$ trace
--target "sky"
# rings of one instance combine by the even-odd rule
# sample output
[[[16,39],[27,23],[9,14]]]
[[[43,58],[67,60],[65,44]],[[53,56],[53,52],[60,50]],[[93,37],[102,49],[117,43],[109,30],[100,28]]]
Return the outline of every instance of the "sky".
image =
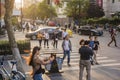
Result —
[[[23,0],[15,0],[16,7],[19,8],[22,6],[23,6]],[[21,5],[21,3],[22,3],[22,4]]]

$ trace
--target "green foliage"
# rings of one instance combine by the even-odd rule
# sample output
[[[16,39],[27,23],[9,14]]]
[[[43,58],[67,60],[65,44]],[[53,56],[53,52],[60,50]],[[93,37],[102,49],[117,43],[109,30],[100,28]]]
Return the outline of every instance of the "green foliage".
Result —
[[[24,17],[32,19],[36,19],[37,18],[42,19],[46,18],[55,17],[57,16],[57,14],[54,7],[47,4],[46,3],[45,1],[42,2],[37,4],[33,4],[27,8],[25,8],[23,9],[23,13]]]
[[[89,5],[89,7],[87,11],[87,14],[88,18],[99,18],[104,16],[105,15],[103,9],[97,5]]]
[[[58,16],[57,15],[55,9],[55,8],[50,5],[48,5],[44,3],[39,3],[38,8],[38,17],[42,19],[46,18],[50,18]]]
[[[21,40],[17,41],[17,44],[20,51],[20,54],[25,54],[26,53],[25,50],[31,51],[30,50],[30,41],[26,40]],[[10,46],[9,41],[0,41],[0,55],[4,54],[8,54],[11,55],[12,53]]]
[[[120,23],[120,18],[95,18],[97,19],[93,18],[91,18],[87,20],[87,23],[90,24],[106,24],[107,23],[115,25],[119,25]]]
[[[12,17],[11,19],[12,25],[18,25],[18,21],[17,17]]]
[[[80,15],[81,19],[83,17],[85,17],[87,8],[88,8],[89,2],[88,0],[72,0],[67,3],[67,7],[65,9],[65,13],[68,17],[72,17],[76,20],[77,19],[78,20]]]

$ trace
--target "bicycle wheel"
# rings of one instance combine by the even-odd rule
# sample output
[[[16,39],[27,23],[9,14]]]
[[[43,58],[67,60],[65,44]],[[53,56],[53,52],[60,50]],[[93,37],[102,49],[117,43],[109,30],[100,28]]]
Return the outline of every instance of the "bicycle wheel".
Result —
[[[3,80],[3,77],[1,73],[0,76],[0,80]]]
[[[18,71],[13,75],[12,80],[25,80],[25,75],[22,75],[24,74],[19,71]]]

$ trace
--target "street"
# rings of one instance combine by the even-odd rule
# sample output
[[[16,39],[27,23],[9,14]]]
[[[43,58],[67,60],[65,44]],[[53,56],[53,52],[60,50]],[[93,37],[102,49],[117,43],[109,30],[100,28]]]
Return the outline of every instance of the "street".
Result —
[[[98,39],[100,43],[100,48],[98,52],[98,63],[99,61],[100,65],[93,65],[92,68],[91,77],[92,75],[92,80],[120,80],[120,31],[116,37],[117,41],[118,47],[115,47],[112,43],[110,47],[107,46],[107,44],[108,44],[110,40],[110,36],[108,32],[105,31],[103,36],[98,37]],[[71,61],[70,63],[71,65],[69,68],[67,65],[67,57],[63,63],[62,67],[63,73],[51,74],[47,75],[50,80],[79,80],[79,63],[80,57],[78,56],[80,56],[78,52],[79,46],[79,41],[82,39],[88,40],[88,36],[83,35],[73,34],[73,37],[71,38],[70,39],[72,43]],[[58,49],[54,49],[52,45],[51,46],[52,41],[49,42],[50,47],[48,48],[50,49],[45,49],[43,45],[42,47],[41,53],[43,57],[49,56],[48,54],[44,54],[44,52],[48,52],[53,51],[61,52],[62,53],[62,49],[61,44],[62,44],[62,40],[60,40],[58,44]],[[15,36],[16,40],[24,40],[25,38],[25,33],[19,32],[15,32]],[[38,47],[39,45],[39,44],[37,40],[31,40],[31,48],[32,48],[37,45]],[[3,37],[5,38],[0,38],[0,40],[7,40],[7,37]],[[63,54],[57,54],[58,58],[59,56],[62,57],[63,55]],[[86,80],[86,75],[84,75],[84,79],[82,80]],[[25,70],[29,71],[29,70],[26,66]],[[41,43],[43,44],[43,42]],[[86,74],[85,72],[84,74]]]

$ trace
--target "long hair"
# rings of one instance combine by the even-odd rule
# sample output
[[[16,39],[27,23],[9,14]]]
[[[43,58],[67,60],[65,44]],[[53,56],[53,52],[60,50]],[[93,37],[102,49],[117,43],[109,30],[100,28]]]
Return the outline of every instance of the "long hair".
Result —
[[[33,60],[34,56],[38,50],[39,50],[41,49],[37,46],[36,45],[33,49],[32,54],[30,58],[30,60],[29,65],[33,67],[34,67],[34,63]]]

